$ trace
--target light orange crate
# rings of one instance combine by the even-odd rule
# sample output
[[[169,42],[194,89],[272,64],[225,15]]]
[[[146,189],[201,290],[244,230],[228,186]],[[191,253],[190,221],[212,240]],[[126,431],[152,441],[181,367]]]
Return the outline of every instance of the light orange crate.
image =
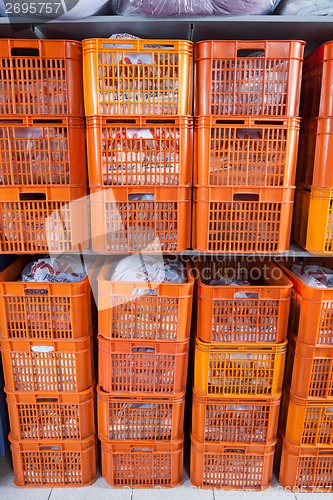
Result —
[[[92,298],[90,280],[88,276],[82,282],[68,283],[47,283],[23,282],[19,281],[23,270],[28,263],[32,261],[32,257],[21,257],[0,273],[0,338],[8,340],[28,339],[33,340],[76,340],[88,336],[92,328]]]
[[[195,265],[198,277],[197,284],[197,335],[204,342],[221,342],[252,343],[281,343],[287,336],[289,309],[292,283],[274,263],[255,260],[248,261],[227,259],[205,258]],[[211,280],[215,280],[223,276],[236,280],[245,280],[249,282],[249,286],[210,285]]]
[[[195,348],[194,371],[194,389],[201,395],[214,396],[243,397],[247,396],[265,398],[272,396],[277,396],[281,394],[286,353],[287,341],[276,345],[261,344],[253,346],[242,344],[209,344],[202,342],[197,338]]]
[[[284,272],[287,274],[293,285],[291,300],[291,310],[289,322],[289,330],[291,334],[296,336],[300,342],[314,346],[333,346],[333,290],[329,288],[318,288],[312,287],[303,282],[301,278],[294,274],[288,266],[280,264]],[[333,269],[333,259],[329,258],[322,259],[314,258],[302,258],[302,265],[318,265]]]
[[[11,437],[15,440],[25,441],[29,440],[41,442],[45,441],[72,441],[85,440],[95,434],[94,401],[94,387],[80,393],[60,394],[38,393],[18,392],[12,392],[6,391],[8,408],[11,430]]]
[[[152,115],[192,115],[193,63],[193,45],[190,41],[172,40],[150,40],[120,39],[114,40],[98,38],[83,41],[83,63],[85,110],[87,116],[108,115]]]
[[[300,119],[280,119],[272,118],[260,119],[253,117],[246,117],[230,120],[214,116],[205,116],[196,118],[195,127],[195,167],[194,184],[230,187],[284,187],[293,186],[295,182]]]
[[[289,250],[293,208],[294,188],[246,188],[214,187],[206,186],[204,187],[196,187],[194,191],[193,216],[193,229],[192,236],[194,249],[202,252],[223,253],[281,253]]]
[[[31,392],[37,393],[42,392],[54,393],[65,392],[83,392],[93,385],[93,374],[92,341],[91,336],[77,341],[45,341],[39,340],[33,341],[25,340],[1,341],[1,347],[3,368],[6,388],[8,391]]]
[[[47,187],[43,186],[25,187],[7,187],[1,190],[0,211],[0,252],[10,254],[35,254],[76,252],[89,249],[89,220],[88,215],[89,201],[87,197],[87,187]]]
[[[215,397],[203,397],[194,390],[193,395],[192,418],[192,435],[198,442],[205,443],[232,443],[252,445],[264,445],[271,444],[276,438],[281,397],[261,399]]]
[[[40,443],[37,441],[22,442],[14,440],[10,437],[12,457],[14,472],[14,482],[16,486],[36,488],[37,487],[46,487],[50,488],[59,487],[74,487],[87,486],[93,483],[96,478],[96,451],[95,438],[94,436],[84,441],[78,442],[60,442],[56,444],[53,441]]]
[[[105,262],[98,276],[98,294],[99,314],[98,331],[105,338],[110,340],[115,339],[142,341],[183,341],[189,339],[192,314],[192,302],[194,282],[189,263],[185,266],[187,282],[181,284],[171,283],[158,283],[126,282],[112,281],[112,276],[116,263]]]
[[[300,342],[291,336],[289,344],[285,378],[286,383],[290,388],[292,393],[297,397],[312,400],[329,400],[333,402],[333,347],[316,347],[307,345]]]
[[[291,393],[289,389],[285,386],[282,400],[280,422],[280,430],[289,442],[298,446],[332,447],[333,451],[333,402],[312,401],[307,399],[299,398]]]
[[[35,115],[42,117],[46,115],[61,116],[59,115],[84,116],[83,99],[82,64],[82,44],[76,41],[54,40],[36,40],[2,39],[0,43],[0,116],[6,118],[10,115],[18,116]]]
[[[276,457],[276,465],[278,480],[283,487],[296,493],[303,493],[308,492],[313,493],[317,492],[322,493],[324,492],[331,493],[333,486],[333,448],[323,448],[304,446],[297,446],[290,443],[286,440],[281,438],[278,441]]]
[[[152,342],[146,343],[117,340],[109,341],[99,335],[99,383],[105,392],[156,394],[178,394],[186,390],[188,362],[189,341],[164,343]]]
[[[194,51],[195,69],[195,90],[194,111],[196,116],[200,115],[239,116],[245,115],[278,117],[287,116],[293,117],[298,116],[300,95],[303,55],[305,42],[293,40],[289,41],[278,40],[270,41],[232,40],[219,40],[217,41],[204,41],[196,43]]]
[[[324,44],[305,58],[304,62],[302,84],[301,115],[304,119],[323,117],[329,118],[333,118],[333,101],[330,87],[333,76],[333,42],[330,41]]]
[[[87,185],[85,122],[83,118],[74,118],[68,117],[54,120],[52,116],[41,120],[38,116],[33,117],[28,116],[17,119],[0,119],[0,187],[16,185],[28,186],[65,185]]]
[[[91,211],[92,245],[93,251],[101,253],[122,254],[143,252],[144,253],[169,253],[185,251],[190,245],[191,219],[191,201],[192,189],[188,187],[133,187],[97,188],[91,188]],[[146,196],[143,201],[140,196]]]
[[[275,444],[266,446],[262,445],[249,446],[247,445],[237,445],[237,449],[233,444],[225,445],[217,443],[198,443],[192,435],[191,440],[191,463],[190,478],[193,485],[198,488],[240,490],[244,489],[255,490],[262,490],[268,488],[271,484],[272,478]]]
[[[98,413],[98,431],[100,439],[107,441],[118,441],[122,442],[127,441],[162,442],[178,440],[182,438],[184,431],[185,392],[180,395],[164,397],[159,396],[155,397],[151,396],[136,396],[134,393],[126,395],[116,394],[110,394],[99,388],[97,389]]]
[[[177,186],[188,185],[192,183],[192,134],[193,123],[192,118],[187,116],[167,117],[163,120],[151,117],[132,118],[128,116],[117,119],[113,117],[87,117],[87,133],[89,180],[90,186]]]
[[[178,486],[182,483],[183,477],[183,440],[166,443],[160,443],[148,444],[141,441],[133,441],[129,443],[115,443],[102,441],[101,450],[102,448],[102,475],[111,486],[117,488],[170,488]]]

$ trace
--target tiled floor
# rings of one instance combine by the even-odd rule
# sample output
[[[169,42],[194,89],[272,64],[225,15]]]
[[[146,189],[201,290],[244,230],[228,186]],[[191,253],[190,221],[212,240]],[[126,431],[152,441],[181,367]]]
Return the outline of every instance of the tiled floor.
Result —
[[[90,500],[94,499],[99,500],[185,500],[236,500],[240,498],[244,500],[264,500],[268,498],[283,500],[305,500],[305,494],[300,494],[288,493],[279,486],[275,479],[273,486],[269,489],[263,492],[229,491],[221,491],[199,490],[191,486],[187,473],[185,472],[183,485],[174,489],[136,490],[124,489],[122,490],[110,488],[104,480],[100,476],[92,486],[84,488],[62,489],[57,488],[51,489],[47,488],[43,489],[23,489],[15,487],[13,483],[13,474],[10,456],[5,457],[0,457],[0,500]],[[325,497],[321,494],[311,494],[311,500],[323,500]]]

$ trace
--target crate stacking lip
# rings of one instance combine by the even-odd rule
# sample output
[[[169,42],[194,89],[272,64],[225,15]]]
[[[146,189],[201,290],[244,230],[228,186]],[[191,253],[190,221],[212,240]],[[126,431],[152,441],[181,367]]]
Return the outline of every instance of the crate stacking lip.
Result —
[[[99,333],[106,339],[113,339],[139,341],[157,341],[162,342],[187,340],[190,336],[191,320],[194,281],[189,262],[186,266],[186,283],[158,283],[126,282],[112,281],[113,272],[117,263],[106,262],[102,268],[98,276]]]
[[[333,448],[322,448],[307,446],[297,446],[292,444],[280,435],[278,441],[275,463],[279,482],[284,488],[291,489],[294,493],[315,492],[322,493],[326,492],[331,494],[333,485],[333,477],[332,473],[333,467]]]
[[[137,117],[127,116],[123,117],[87,117],[87,137],[89,182],[91,187],[110,186],[175,186],[190,185],[192,181],[193,129],[193,118],[188,116],[168,116],[160,118],[145,116]]]
[[[268,261],[256,260],[247,261],[241,258],[235,259],[207,257],[195,264],[198,275],[197,286],[197,335],[202,341],[210,343],[234,342],[247,344],[256,343],[281,343],[287,336],[289,309],[292,283],[275,264]],[[236,286],[226,285],[217,285],[216,280],[223,276],[228,277],[233,280],[248,281],[249,285]],[[209,284],[215,279],[215,285]]]
[[[188,361],[189,341],[161,343],[151,341],[147,343],[117,340],[107,340],[98,334],[99,350],[99,382],[102,388],[107,392],[148,394],[173,395],[183,392],[186,388]]]
[[[192,115],[193,79],[193,42],[176,40],[152,40],[122,39],[112,40],[104,38],[83,40],[83,64],[85,108],[86,116],[111,115],[149,115],[153,116],[168,115]]]
[[[1,341],[1,348],[5,383],[7,391],[30,392],[46,392],[50,394],[66,392],[80,392],[86,390],[94,384],[93,371],[92,340],[90,336],[82,340],[74,341],[46,341],[38,340],[34,341],[26,340]]]
[[[333,348],[322,346],[318,347],[306,345],[302,343],[293,336],[290,336],[285,378],[286,384],[290,386],[291,392],[296,396],[300,398],[306,398],[310,400],[329,400],[333,403]]]
[[[281,397],[269,398],[262,399],[226,397],[212,397],[202,396],[194,390],[193,395],[192,418],[192,436],[200,443],[240,444],[255,445],[268,445],[275,441],[277,430]]]
[[[209,344],[202,342],[197,337],[195,348],[194,373],[194,389],[201,395],[213,396],[262,397],[277,396],[281,394],[285,360],[287,345],[287,340],[280,344],[269,345],[265,344],[250,346],[243,344]]]
[[[280,119],[276,118],[234,117],[203,116],[195,119],[195,153],[194,184],[230,187],[283,187],[294,186],[295,182],[300,121],[298,118]]]
[[[299,398],[290,392],[289,388],[285,387],[282,399],[280,421],[280,430],[284,435],[288,442],[298,446],[321,447],[333,447],[333,401],[329,402]]]
[[[333,77],[333,42],[327,42],[306,57],[305,56],[304,62],[302,84],[301,115],[304,119],[319,118],[333,118],[333,101],[330,88],[331,81]]]
[[[0,252],[10,254],[37,254],[74,252],[89,249],[89,218],[88,213],[89,201],[87,197],[87,187],[62,186],[58,187],[37,186],[31,187],[5,187],[0,188]]]
[[[299,185],[295,192],[295,206],[292,230],[292,236],[293,240],[311,253],[320,254],[333,255],[333,189],[327,188],[319,188],[303,186]]]
[[[258,490],[264,490],[270,486],[272,478],[275,443],[266,446],[262,445],[249,446],[237,444],[201,443],[197,442],[193,436],[191,436],[191,467],[190,476],[191,482],[195,487],[213,489],[226,489],[239,490],[243,489]]]
[[[95,437],[93,436],[88,439],[78,442],[59,442],[56,444],[52,441],[40,443],[37,441],[16,441],[10,436],[12,457],[14,472],[14,482],[16,486],[36,488],[37,487],[74,487],[87,486],[93,483],[96,477],[96,445]]]
[[[290,305],[289,331],[293,335],[301,342],[312,346],[325,347],[333,346],[333,290],[330,288],[317,288],[307,285],[302,279],[292,272],[292,269],[286,265],[279,264],[290,280],[292,281],[293,287]],[[333,269],[333,259],[329,258],[322,259],[313,257],[315,258],[302,258],[302,265],[317,265]]]
[[[18,185],[24,186],[69,185],[87,185],[86,162],[86,139],[84,119],[71,117],[55,118],[51,116],[42,119],[38,116],[27,116],[22,118],[0,119],[0,187]]]
[[[82,74],[82,44],[76,41],[56,40],[31,40],[5,39],[0,41],[0,117],[34,115],[41,116],[45,115],[62,116],[67,115],[84,117]]]
[[[173,396],[164,397],[159,396],[138,396],[134,393],[125,395],[108,393],[98,386],[97,391],[98,431],[100,439],[105,441],[120,442],[134,441],[151,442],[165,442],[178,440],[183,437],[183,433],[185,401],[185,393]]]
[[[75,340],[86,337],[92,329],[92,309],[91,305],[92,297],[89,275],[82,282],[64,283],[51,283],[19,282],[23,271],[28,262],[33,262],[32,258],[27,256],[18,259],[0,273],[0,339],[9,340],[38,340]]]
[[[117,488],[131,487],[132,488],[170,488],[178,486],[182,483],[183,477],[183,448],[184,444],[183,439],[178,441],[172,441],[168,443],[154,443],[148,444],[141,441],[133,441],[129,443],[115,443],[102,441],[101,447],[102,453],[102,475],[111,486]]]
[[[91,188],[90,192],[92,239],[92,248],[95,252],[112,254],[145,253],[170,253],[184,251],[190,247],[191,217],[191,201],[192,189],[188,187],[154,187],[132,186],[130,187],[98,188]]]
[[[11,428],[11,437],[15,440],[27,442],[31,440],[40,442],[47,441],[61,442],[81,441],[86,439],[95,434],[94,403],[94,387],[83,392],[62,394],[15,392],[6,391],[9,416]]]
[[[279,40],[271,41],[231,40],[205,41],[196,43],[194,49],[195,71],[195,88],[194,111],[195,116],[202,115],[237,116],[241,115],[264,116],[298,116],[301,84],[301,78],[304,48],[305,42],[296,40],[288,41]]]
[[[248,188],[240,187],[236,188],[211,186],[202,186],[194,188],[193,219],[193,229],[192,236],[194,249],[199,251],[215,253],[281,253],[289,250],[293,207],[294,188]]]

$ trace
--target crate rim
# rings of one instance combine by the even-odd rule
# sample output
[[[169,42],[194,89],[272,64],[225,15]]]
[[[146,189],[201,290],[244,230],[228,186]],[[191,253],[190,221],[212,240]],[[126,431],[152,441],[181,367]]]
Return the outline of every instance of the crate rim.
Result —
[[[252,395],[242,395],[242,397],[236,396],[226,396],[217,394],[215,395],[206,395],[199,393],[193,386],[193,400],[201,404],[221,405],[228,404],[239,404],[243,403],[263,406],[268,404],[271,406],[279,406],[281,401],[282,394],[282,390],[278,396],[271,396],[263,397],[259,398]]]
[[[143,393],[120,393],[114,392],[110,393],[106,391],[98,383],[96,390],[97,398],[105,402],[108,401],[120,401],[124,402],[134,401],[147,402],[148,400],[154,403],[164,403],[181,404],[185,401],[186,391],[176,394],[171,394],[168,396],[162,393],[161,395],[158,394],[146,395]]]
[[[197,335],[195,341],[198,349],[204,352],[221,351],[233,353],[232,352],[258,351],[261,352],[274,352],[277,354],[282,354],[286,352],[288,341],[286,338],[282,343],[277,344],[271,343],[246,344],[242,343],[208,343],[201,341]]]

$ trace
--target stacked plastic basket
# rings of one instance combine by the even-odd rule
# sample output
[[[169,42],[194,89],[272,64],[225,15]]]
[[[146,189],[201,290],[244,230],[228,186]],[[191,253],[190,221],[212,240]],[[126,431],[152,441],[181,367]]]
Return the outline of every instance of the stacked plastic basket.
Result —
[[[191,42],[126,39],[96,39],[83,42],[89,178],[91,193],[92,246],[95,252],[119,254],[133,253],[144,262],[147,253],[153,253],[161,264],[164,253],[183,251],[190,246],[191,214],[192,152],[192,46]],[[120,282],[112,279],[120,257],[104,265],[98,277],[99,343],[98,431],[102,446],[102,474],[113,487],[172,487],[182,483],[183,467],[184,413],[192,303],[193,283],[189,268],[185,271],[186,279],[182,284],[133,281]]]
[[[22,281],[22,274],[28,263],[36,261],[34,257],[25,254],[0,272],[0,333],[2,358],[10,424],[10,439],[16,485],[33,487],[80,486],[92,483],[96,475],[96,461],[92,340],[93,326],[90,282],[88,278],[76,283]],[[87,194],[84,120],[82,105],[82,67],[81,44],[76,42],[25,40],[1,40],[0,45],[0,92],[1,96],[0,139],[1,156],[0,171],[0,250],[5,253],[39,254],[52,253],[59,254],[86,247],[88,240]]]
[[[280,483],[295,492],[330,492],[332,487],[333,453],[333,298],[332,288],[316,288],[306,284],[285,267],[294,285],[289,328],[290,342],[286,370],[285,385],[280,425],[280,433],[276,465]],[[332,259],[322,261],[310,257],[303,264],[321,265],[327,268],[333,269]]]
[[[299,128],[299,101],[304,42],[292,41],[206,41],[195,44],[195,175],[193,241],[193,249],[214,253],[279,253],[289,249],[292,217]]]
[[[332,158],[333,110],[333,101],[331,87],[331,83],[333,76],[333,42],[328,42],[305,58],[301,103],[302,123],[300,138],[300,149],[297,173],[297,188],[295,198],[295,214],[292,235],[295,241],[312,253],[332,255],[333,251],[333,214],[332,210],[333,190]]]

